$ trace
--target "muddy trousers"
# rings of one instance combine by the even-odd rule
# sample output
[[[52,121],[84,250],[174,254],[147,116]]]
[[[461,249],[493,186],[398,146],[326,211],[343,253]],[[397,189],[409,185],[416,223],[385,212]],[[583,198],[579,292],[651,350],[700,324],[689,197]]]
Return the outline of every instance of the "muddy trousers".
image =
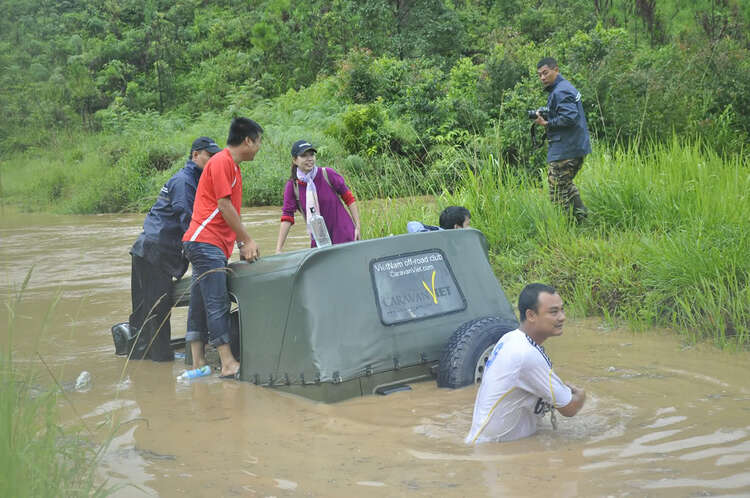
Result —
[[[129,318],[129,323],[131,330],[136,337],[131,358],[136,359],[150,358],[155,361],[171,361],[175,358],[170,342],[171,334],[170,315],[173,304],[172,292],[173,288],[173,278],[160,267],[139,256],[133,255],[132,260],[131,285],[132,313]]]
[[[549,164],[548,174],[549,192],[552,202],[558,204],[566,210],[573,208],[573,213],[577,218],[586,216],[587,210],[580,199],[580,195],[576,186],[572,181],[581,168],[583,163],[583,157],[578,158],[567,159],[556,161],[551,161]]]

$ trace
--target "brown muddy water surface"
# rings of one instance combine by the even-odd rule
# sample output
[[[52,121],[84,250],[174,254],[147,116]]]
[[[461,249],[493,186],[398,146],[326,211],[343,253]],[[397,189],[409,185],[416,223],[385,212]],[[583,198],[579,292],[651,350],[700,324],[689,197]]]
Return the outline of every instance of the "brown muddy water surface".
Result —
[[[17,358],[41,373],[37,350],[62,381],[72,381],[85,369],[94,379],[89,391],[68,393],[74,409],[62,398],[60,404],[64,419],[73,424],[79,415],[96,434],[107,435],[101,423],[115,419],[121,422],[101,464],[100,474],[112,484],[126,484],[115,496],[215,497],[219,496],[382,497],[405,496],[472,497],[561,496],[750,496],[750,394],[747,353],[721,353],[707,346],[684,347],[673,334],[656,331],[641,333],[608,329],[597,319],[569,320],[564,335],[544,343],[561,378],[588,390],[587,405],[572,419],[561,418],[556,432],[545,419],[537,435],[517,442],[468,447],[462,443],[470,425],[475,389],[441,390],[432,382],[414,384],[412,391],[356,399],[328,406],[246,383],[209,377],[184,384],[175,380],[184,363],[133,362],[124,370],[125,360],[114,356],[110,326],[126,319],[130,311],[128,249],[140,231],[143,215],[60,216],[5,213],[0,216],[0,276],[4,303],[33,266],[31,280],[17,312],[13,346]],[[279,208],[246,209],[243,218],[266,256],[273,252],[278,228]],[[304,226],[296,224],[285,249],[307,247]],[[186,309],[180,308],[172,318],[173,337],[184,334]],[[2,307],[0,340],[7,344],[8,309]]]

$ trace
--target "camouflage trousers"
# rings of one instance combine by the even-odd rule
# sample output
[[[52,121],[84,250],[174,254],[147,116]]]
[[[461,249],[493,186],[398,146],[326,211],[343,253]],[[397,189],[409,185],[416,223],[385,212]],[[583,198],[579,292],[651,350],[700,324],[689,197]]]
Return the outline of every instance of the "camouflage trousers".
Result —
[[[583,157],[575,158],[549,162],[548,176],[549,192],[552,202],[556,203],[567,209],[571,208],[572,199],[580,193],[573,181],[574,178],[581,168],[583,163]]]

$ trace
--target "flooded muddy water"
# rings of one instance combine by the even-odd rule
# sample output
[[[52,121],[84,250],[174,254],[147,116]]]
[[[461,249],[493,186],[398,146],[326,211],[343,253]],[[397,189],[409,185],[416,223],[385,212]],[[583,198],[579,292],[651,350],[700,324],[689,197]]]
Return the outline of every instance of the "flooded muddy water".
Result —
[[[577,417],[558,417],[560,427],[554,432],[547,418],[536,436],[515,442],[467,447],[462,443],[470,425],[475,389],[442,390],[431,381],[412,385],[413,390],[325,405],[239,381],[221,380],[214,376],[183,384],[175,380],[184,363],[126,362],[113,354],[110,326],[127,318],[130,311],[128,249],[140,231],[141,215],[62,216],[3,213],[0,217],[0,271],[4,303],[32,269],[28,287],[17,308],[12,343],[17,358],[41,372],[39,354],[62,381],[74,380],[83,369],[90,372],[94,383],[88,391],[67,394],[72,406],[61,399],[62,415],[71,422],[81,419],[91,431],[104,438],[109,419],[120,422],[99,471],[112,484],[124,484],[115,496],[230,496],[373,497],[390,496],[488,497],[549,496],[750,496],[750,394],[747,353],[721,353],[708,346],[686,347],[672,334],[658,331],[643,333],[608,329],[598,319],[568,320],[564,335],[544,343],[560,377],[586,389],[589,401]],[[261,256],[273,253],[278,227],[278,208],[246,209],[242,217],[261,247]],[[307,247],[308,240],[301,223],[296,224],[285,249]],[[186,310],[180,307],[171,319],[174,337],[183,335]],[[0,311],[1,341],[8,344],[8,309]]]

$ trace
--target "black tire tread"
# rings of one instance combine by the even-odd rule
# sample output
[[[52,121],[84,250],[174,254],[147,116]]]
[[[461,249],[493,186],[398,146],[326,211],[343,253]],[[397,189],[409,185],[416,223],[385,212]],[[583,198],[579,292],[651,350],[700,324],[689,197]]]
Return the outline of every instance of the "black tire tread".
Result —
[[[464,323],[454,332],[444,349],[439,362],[437,381],[438,387],[459,388],[472,384],[475,380],[466,378],[462,373],[466,371],[465,366],[466,361],[476,362],[473,358],[468,358],[466,351],[479,340],[487,340],[478,336],[479,332],[491,328],[491,332],[501,332],[493,338],[495,343],[505,333],[518,328],[518,321],[496,316],[487,316]],[[476,364],[470,366],[473,372]]]

